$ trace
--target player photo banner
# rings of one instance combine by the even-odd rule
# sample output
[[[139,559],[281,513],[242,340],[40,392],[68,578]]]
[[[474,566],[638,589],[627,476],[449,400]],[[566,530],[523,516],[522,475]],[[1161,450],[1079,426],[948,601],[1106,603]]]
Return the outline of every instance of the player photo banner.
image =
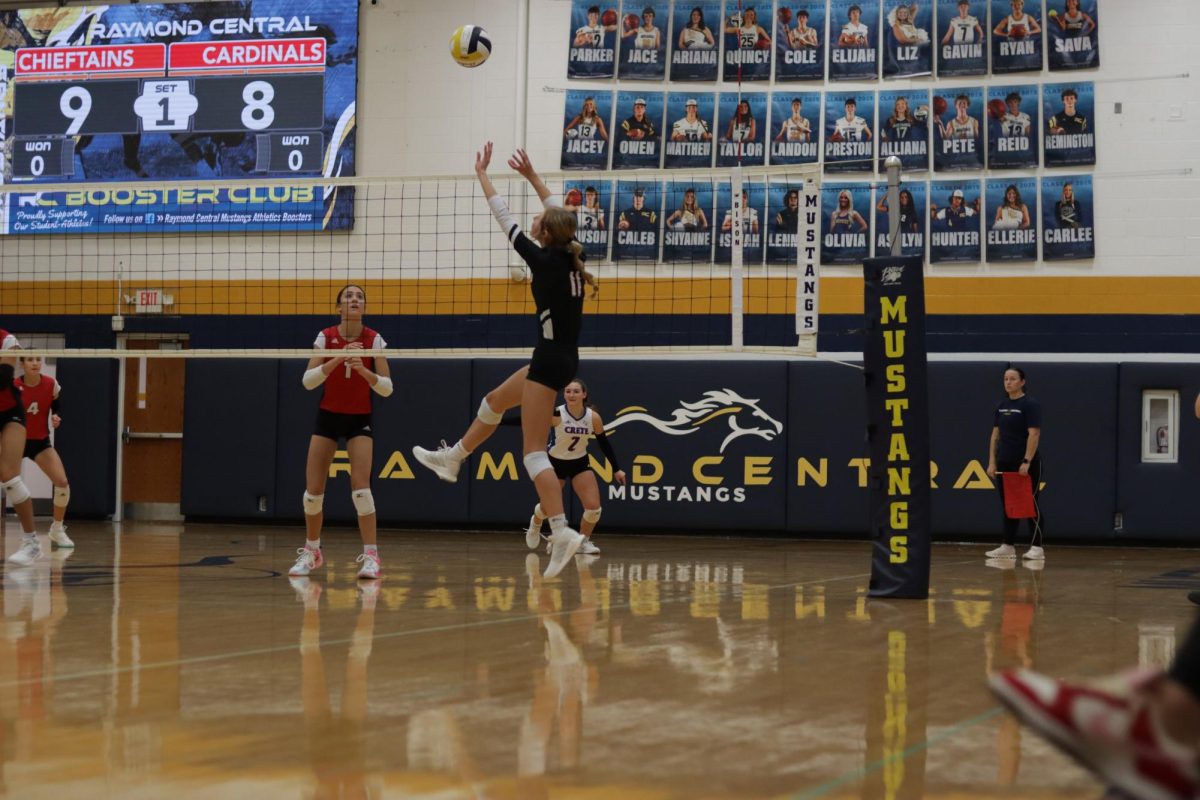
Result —
[[[662,153],[662,131],[664,110],[662,93],[620,91],[618,95],[616,117],[614,121],[614,146],[612,162],[613,169],[658,168]]]
[[[927,204],[926,185],[922,182],[905,182],[900,185],[899,200],[901,255],[925,257],[925,233],[929,217]],[[887,183],[876,184],[874,252],[876,257],[891,256],[890,215]]]
[[[825,3],[808,3],[785,0],[778,5],[776,13],[775,42],[775,82],[796,81],[822,81],[825,75],[826,27]]]
[[[988,40],[986,27],[988,21],[987,0],[937,0],[937,18],[935,32],[938,38],[938,61],[937,72],[939,77],[986,75],[988,66],[986,45]]]
[[[1042,101],[1046,123],[1044,139],[1044,166],[1049,167],[1084,165],[1096,164],[1095,134],[1092,122],[1094,118],[1094,88],[1091,82],[1084,83],[1044,84],[1042,88]]]
[[[874,123],[875,104],[874,91],[858,92],[826,92],[825,97],[825,113],[824,168],[827,173],[862,172],[872,172],[874,168],[874,150],[872,138]]]
[[[829,80],[875,80],[878,75],[878,31],[880,11],[880,0],[830,0],[829,15],[830,47]]]
[[[811,164],[818,162],[819,154],[820,92],[790,92],[778,90],[772,96],[771,126],[770,163],[774,165],[789,164]]]
[[[764,183],[745,181],[743,185],[742,213],[743,259],[744,265],[763,264],[764,244],[766,232],[763,226],[766,215],[766,187]],[[717,185],[716,218],[717,222],[715,263],[729,265],[732,261],[733,224],[734,218],[731,183],[725,182]]]
[[[660,185],[654,181],[617,181],[616,212],[616,236],[612,248],[612,261],[656,262],[659,254],[661,201]]]
[[[862,264],[869,256],[869,223],[872,193],[870,183],[836,183],[824,182],[821,187],[821,265]]]
[[[884,0],[883,37],[883,59],[882,72],[884,78],[920,76],[932,74],[932,56],[931,29],[933,22],[933,10],[930,1],[916,2],[909,0]]]
[[[664,167],[669,168],[708,168],[712,166],[714,150],[714,136],[715,96],[710,93],[692,93],[672,92],[668,95],[664,150]]]
[[[750,93],[722,92],[719,96],[719,106],[718,123],[719,137],[716,163],[718,167],[745,166],[760,166],[765,165],[767,129],[767,94],[759,92]]]
[[[935,95],[933,99],[934,125],[934,170],[941,171],[981,170],[984,165],[983,131],[981,122],[983,107],[981,87],[950,89],[945,95]]]
[[[935,181],[930,183],[929,260],[931,264],[944,263],[977,263],[981,261],[980,212],[982,206],[978,181]]]
[[[770,79],[772,57],[771,2],[766,1],[755,4],[755,0],[726,0],[723,20],[724,52],[722,79],[727,82],[766,81]],[[764,10],[759,14],[758,6]]]
[[[567,72],[568,78],[589,79],[613,77],[614,73],[619,17],[616,3],[595,3],[588,0],[572,0],[570,24],[570,45]]]
[[[927,172],[929,168],[929,141],[930,97],[928,89],[915,89],[908,90],[884,91],[879,93],[878,159],[880,172],[885,169],[885,160],[894,155],[901,159],[904,173]]]
[[[1095,257],[1093,198],[1093,184],[1090,175],[1047,177],[1042,179],[1042,257],[1044,261],[1091,259]]]
[[[670,9],[668,0],[649,0],[641,2],[627,2],[624,7],[625,13],[621,23],[618,77],[622,79],[641,80],[661,80],[665,77],[669,13]]]
[[[801,180],[791,181],[773,181],[768,188],[768,208],[766,258],[768,264],[796,264],[798,259],[799,235],[803,232],[806,237],[806,245],[814,248],[813,255],[815,260],[816,237],[819,226],[819,199],[815,191],[807,191],[805,182]]]
[[[1040,117],[1037,85],[1019,86],[989,86],[987,107],[988,151],[987,161],[989,169],[1032,168],[1038,166],[1038,148],[1037,133],[1040,129]]]
[[[1051,71],[1062,71],[1095,68],[1100,67],[1100,56],[1098,34],[1098,0],[1047,0],[1046,30],[1048,35],[1048,64]]]
[[[1041,0],[991,0],[991,26],[992,56],[991,69],[994,74],[1041,70],[1043,65],[1042,49],[1043,33],[1041,22]]]
[[[602,261],[607,259],[609,246],[609,232],[611,228],[612,181],[590,181],[583,179],[566,181],[564,185],[563,203],[566,209],[575,213],[577,220],[576,238],[583,246],[588,259],[592,261]]]
[[[920,599],[928,596],[931,530],[929,414],[923,263],[919,257],[871,259],[864,264],[865,339],[863,348],[867,417],[871,535],[873,543],[872,572],[868,590],[869,596]]]
[[[709,0],[705,2],[687,2],[683,0],[675,0],[674,7],[670,76],[670,81],[716,81],[718,76],[722,16],[720,0]]]
[[[663,262],[675,262],[709,263],[712,258],[713,236],[713,191],[711,182],[671,181],[666,184],[665,218],[663,234]]]
[[[588,169],[604,170],[608,167],[608,149],[610,137],[608,126],[612,111],[612,91],[568,90],[565,96],[563,138],[561,168],[565,170]]]
[[[1037,180],[1033,178],[987,180],[986,185],[987,241],[986,258],[987,262],[1020,261],[1032,261],[1037,259],[1038,218],[1037,207]]]

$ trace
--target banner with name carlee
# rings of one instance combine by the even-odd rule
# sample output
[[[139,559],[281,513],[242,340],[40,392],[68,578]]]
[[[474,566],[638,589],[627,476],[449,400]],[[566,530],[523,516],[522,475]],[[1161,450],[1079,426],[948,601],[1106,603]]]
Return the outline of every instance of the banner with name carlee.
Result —
[[[869,90],[860,92],[826,92],[825,97],[825,136],[824,143],[825,159],[824,168],[826,173],[853,172],[872,172],[874,168],[874,150],[872,136],[875,116],[875,101],[874,92]]]
[[[670,8],[668,0],[639,0],[636,4],[626,5],[620,36],[620,53],[618,69],[618,77],[622,79],[641,80],[663,80],[666,71],[667,29]]]
[[[613,127],[615,140],[612,159],[612,169],[658,168],[660,164],[663,137],[662,126],[664,111],[663,103],[664,97],[661,92],[619,91],[617,99],[617,109]]]
[[[718,123],[719,137],[716,165],[720,167],[742,166],[760,166],[765,165],[767,129],[767,94],[760,92],[747,92],[740,95],[736,92],[722,92],[719,96]]]
[[[934,170],[941,171],[980,170],[984,165],[983,129],[981,123],[983,100],[982,89],[977,87],[950,89],[946,95],[935,95],[933,99],[933,110],[935,118],[934,133]]]
[[[929,192],[930,224],[929,229],[929,260],[931,264],[942,263],[973,263],[981,261],[981,200],[978,180],[965,181],[935,181],[930,183]]]
[[[825,3],[798,3],[785,0],[778,8],[776,15],[775,48],[775,82],[796,81],[819,81],[824,79],[826,42]]]
[[[1042,70],[1042,53],[1043,32],[1040,18],[1042,6],[1040,0],[991,0],[991,26],[992,54],[991,69],[994,74]]]
[[[1047,0],[1047,12],[1046,27],[1048,38],[1048,62],[1050,71],[1065,71],[1100,67],[1099,41],[1097,31],[1099,19],[1098,10],[1098,0]]]
[[[660,184],[652,181],[633,181],[619,180],[617,184],[615,237],[612,247],[612,261],[654,262],[658,260],[661,204]]]
[[[1087,165],[1094,165],[1096,161],[1094,118],[1094,91],[1092,82],[1062,84],[1044,84],[1042,88],[1043,111],[1046,122],[1044,138],[1044,167]]]
[[[743,193],[741,207],[743,243],[743,263],[749,265],[763,263],[765,230],[763,226],[766,214],[766,185],[761,182],[748,181],[743,181]],[[720,264],[731,264],[734,214],[732,189],[729,181],[717,185],[716,221],[718,219],[714,262]]]
[[[1042,255],[1044,261],[1091,259],[1095,257],[1093,198],[1093,182],[1089,175],[1046,177],[1042,178],[1043,238]]]
[[[885,0],[882,43],[882,73],[884,78],[905,77],[928,75],[932,74],[932,54],[931,29],[933,24],[932,7],[908,0]]]
[[[563,140],[561,160],[561,168],[565,170],[580,169],[604,170],[608,165],[608,147],[610,138],[607,126],[612,114],[612,91],[568,90],[565,95]]]
[[[829,9],[830,53],[828,76],[830,80],[873,80],[877,78],[878,66],[878,31],[880,12],[880,0],[831,0]]]
[[[939,77],[983,75],[987,73],[987,34],[986,27],[988,19],[987,0],[937,0],[937,24],[935,31],[938,35],[939,44],[937,73]]]
[[[771,126],[773,131],[770,148],[770,163],[774,165],[815,164],[819,157],[819,140],[820,104],[821,96],[819,92],[792,92],[777,90],[772,96]]]
[[[666,185],[666,193],[663,249],[662,260],[666,262],[710,263],[712,257],[713,235],[713,188],[710,181],[696,181],[669,181]]]
[[[714,149],[714,134],[715,98],[712,93],[670,92],[668,96],[666,121],[665,125],[664,168],[708,168],[712,166]]]
[[[986,260],[991,262],[1036,260],[1038,219],[1037,206],[1037,180],[1033,178],[993,179],[986,182],[987,245]]]
[[[814,236],[817,229],[819,209],[814,206],[805,208],[805,183],[801,180],[774,180],[768,186],[768,208],[766,258],[768,264],[797,264],[799,256],[797,236],[800,231],[802,220],[806,223],[804,227],[809,236]],[[815,237],[807,243],[815,245]]]
[[[1038,166],[1038,140],[1037,133],[1040,129],[1040,117],[1037,85],[1013,86],[993,85],[988,88],[987,118],[988,136],[988,169],[1032,168]]]
[[[590,181],[586,179],[577,179],[564,182],[563,202],[566,209],[575,213],[577,220],[576,238],[583,246],[589,260],[600,261],[607,259],[611,218],[612,181]]]
[[[568,78],[589,79],[613,77],[615,70],[615,59],[619,18],[616,2],[597,4],[588,0],[572,0],[570,20],[570,45],[567,69]]]
[[[699,2],[676,3],[674,12],[670,75],[670,81],[687,81],[710,82],[716,81],[718,77],[721,27],[721,0],[703,0]]]
[[[928,218],[926,184],[919,182],[901,182],[899,196],[901,256],[925,256],[925,234]],[[874,253],[876,257],[891,256],[890,207],[888,201],[888,188],[886,183],[876,184]]]
[[[892,155],[900,158],[905,172],[927,172],[929,168],[929,137],[930,99],[929,90],[924,88],[914,89],[883,91],[879,93],[879,169],[884,171],[886,159]]]
[[[770,3],[764,4],[766,11],[760,18],[757,8],[743,4],[740,0],[726,0],[723,24],[724,42],[724,55],[722,80],[733,83],[748,81],[765,81],[770,79],[772,58],[771,20]]]
[[[821,187],[821,246],[820,261],[821,265],[860,264],[869,256],[869,224],[872,190],[869,183],[836,183],[824,182]]]

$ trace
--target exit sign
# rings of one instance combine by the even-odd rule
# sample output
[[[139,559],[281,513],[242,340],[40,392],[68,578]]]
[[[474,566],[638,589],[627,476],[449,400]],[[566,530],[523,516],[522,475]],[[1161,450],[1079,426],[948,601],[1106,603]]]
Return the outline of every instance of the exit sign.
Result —
[[[162,291],[157,289],[136,290],[134,298],[135,309],[137,313],[162,313],[164,301],[164,297]]]

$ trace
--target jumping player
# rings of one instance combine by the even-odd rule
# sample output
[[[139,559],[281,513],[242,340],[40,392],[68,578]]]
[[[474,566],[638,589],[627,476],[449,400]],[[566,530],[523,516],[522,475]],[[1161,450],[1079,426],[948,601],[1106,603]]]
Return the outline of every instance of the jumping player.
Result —
[[[372,413],[372,392],[386,398],[394,392],[389,368],[384,357],[366,355],[365,351],[385,349],[387,344],[378,333],[363,324],[367,296],[362,287],[351,283],[338,291],[335,303],[341,318],[340,324],[322,329],[313,345],[317,351],[342,351],[342,356],[317,355],[310,359],[302,380],[304,387],[311,390],[324,385],[314,433],[310,439],[306,468],[306,488],[303,498],[307,538],[289,574],[294,577],[304,577],[323,564],[320,537],[322,528],[324,493],[329,470],[340,440],[344,439],[350,459],[352,498],[365,551],[355,560],[361,564],[357,577],[364,579],[378,579],[381,569],[376,537],[376,512],[370,485],[373,450]]]
[[[61,386],[54,378],[42,374],[43,362],[41,357],[21,358],[23,376],[17,379],[16,386],[20,391],[25,414],[27,436],[23,456],[33,461],[53,483],[53,520],[49,533],[51,543],[61,548],[73,548],[75,543],[67,536],[64,520],[70,496],[70,487],[62,460],[50,441],[50,428],[57,429],[61,422],[58,412]]]
[[[0,357],[0,486],[4,490],[8,503],[16,511],[23,533],[23,539],[20,548],[6,559],[6,563],[21,566],[31,565],[42,556],[42,549],[36,533],[34,522],[32,497],[20,474],[26,439],[25,414],[19,391],[14,382],[16,355]],[[21,349],[15,336],[0,328],[0,352]]]
[[[577,378],[566,385],[563,391],[565,403],[557,407],[551,421],[553,426],[547,451],[561,490],[569,480],[584,508],[580,532],[585,538],[578,551],[581,555],[598,555],[601,551],[590,539],[601,516],[600,492],[594,471],[590,467],[587,449],[591,440],[595,439],[614,470],[613,477],[618,484],[625,485],[626,475],[620,467],[613,448],[606,435],[600,416],[588,402],[588,390],[583,381]],[[535,507],[526,532],[526,544],[531,549],[537,548],[543,523],[547,518],[540,503]]]
[[[526,236],[487,175],[493,149],[491,141],[476,156],[476,173],[494,216],[521,258],[529,265],[532,277],[531,288],[537,311],[538,341],[529,365],[522,367],[484,397],[476,417],[462,438],[453,446],[442,445],[436,452],[415,446],[412,451],[417,461],[448,482],[456,482],[462,462],[496,430],[506,410],[521,406],[524,463],[551,526],[551,558],[545,577],[556,577],[575,554],[585,538],[567,525],[558,481],[545,448],[551,428],[555,396],[572,380],[578,366],[578,342],[581,326],[585,284],[596,287],[595,277],[583,268],[581,245],[573,239],[577,225],[575,215],[565,210],[542,181],[524,150],[518,150],[508,161],[509,166],[526,178],[544,204],[544,211],[533,218],[530,237]]]

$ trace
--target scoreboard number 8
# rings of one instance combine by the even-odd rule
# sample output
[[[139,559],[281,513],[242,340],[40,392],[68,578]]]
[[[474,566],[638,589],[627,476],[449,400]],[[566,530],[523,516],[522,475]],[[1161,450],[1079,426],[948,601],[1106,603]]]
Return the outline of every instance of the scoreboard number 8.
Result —
[[[275,90],[271,83],[264,81],[253,81],[245,85],[242,94],[242,100],[246,104],[241,114],[241,120],[246,129],[255,131],[267,129],[275,120],[275,112],[271,105],[275,95]]]
[[[69,136],[77,134],[83,126],[91,111],[93,102],[91,93],[85,88],[81,86],[71,86],[62,93],[59,103],[59,109],[62,115],[72,121],[64,134]],[[74,102],[79,101],[77,106]]]

